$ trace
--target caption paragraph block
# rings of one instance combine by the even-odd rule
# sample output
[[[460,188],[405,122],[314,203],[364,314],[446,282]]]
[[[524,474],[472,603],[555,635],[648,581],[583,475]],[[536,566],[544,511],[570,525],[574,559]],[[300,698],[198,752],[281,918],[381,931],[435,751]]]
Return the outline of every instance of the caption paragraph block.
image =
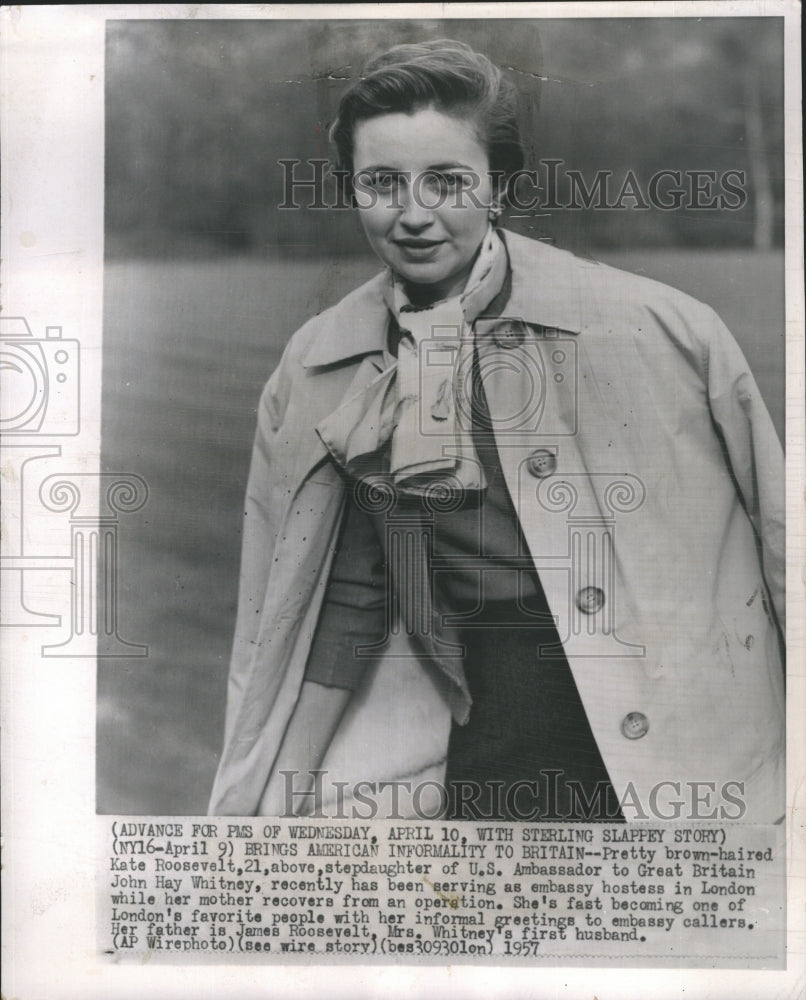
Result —
[[[785,931],[785,847],[782,827],[702,824],[505,824],[375,821],[368,823],[252,818],[241,820],[123,818],[99,817],[98,920],[101,951],[115,961],[212,962],[223,964],[251,961],[284,963],[347,960],[370,964],[432,962],[571,964],[689,965],[693,967],[782,968]]]

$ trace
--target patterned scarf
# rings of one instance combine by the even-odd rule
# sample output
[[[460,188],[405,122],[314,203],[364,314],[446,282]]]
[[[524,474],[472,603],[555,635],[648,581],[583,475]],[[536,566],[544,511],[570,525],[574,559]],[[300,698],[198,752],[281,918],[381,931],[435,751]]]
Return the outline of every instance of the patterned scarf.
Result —
[[[472,324],[501,290],[507,274],[507,252],[498,234],[490,226],[462,294],[421,309],[410,304],[399,279],[392,274],[384,292],[385,300],[401,331],[397,360],[387,354],[385,370],[358,394],[345,402],[316,428],[332,455],[353,477],[362,478],[380,473],[390,476],[395,486],[406,492],[423,495],[437,491],[481,490],[487,484],[472,441],[472,418],[470,402],[473,343]]]

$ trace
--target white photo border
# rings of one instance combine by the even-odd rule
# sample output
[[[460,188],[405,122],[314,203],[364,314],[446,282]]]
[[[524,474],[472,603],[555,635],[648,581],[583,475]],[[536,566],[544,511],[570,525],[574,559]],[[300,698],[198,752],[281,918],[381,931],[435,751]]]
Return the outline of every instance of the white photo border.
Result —
[[[99,470],[104,227],[104,22],[114,19],[223,19],[601,17],[783,17],[785,21],[786,292],[788,539],[787,601],[788,605],[788,969],[776,971],[562,968],[439,967],[115,966],[97,954],[94,886],[97,863],[95,797],[95,663],[87,659],[40,659],[22,627],[2,634],[4,879],[3,910],[4,991],[7,996],[117,1000],[126,997],[253,996],[513,996],[626,998],[679,996],[747,998],[796,996],[804,981],[806,862],[803,720],[806,716],[806,620],[803,593],[806,576],[804,494],[803,215],[799,6],[792,0],[742,2],[326,5],[70,5],[4,7],[0,13],[2,37],[2,314],[25,317],[36,338],[59,325],[66,340],[81,337],[81,433],[60,439],[57,470],[69,467],[79,477]],[[44,573],[41,585],[52,597],[54,582]]]

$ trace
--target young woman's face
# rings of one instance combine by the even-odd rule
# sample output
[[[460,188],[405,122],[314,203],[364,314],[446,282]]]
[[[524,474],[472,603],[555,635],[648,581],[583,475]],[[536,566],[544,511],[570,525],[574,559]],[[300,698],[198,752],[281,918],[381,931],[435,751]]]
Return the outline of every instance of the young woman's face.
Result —
[[[373,251],[407,283],[410,293],[420,301],[435,301],[462,291],[487,228],[493,192],[489,170],[489,159],[470,122],[448,116],[430,107],[409,114],[391,113],[357,123],[354,134],[354,186],[362,224]]]

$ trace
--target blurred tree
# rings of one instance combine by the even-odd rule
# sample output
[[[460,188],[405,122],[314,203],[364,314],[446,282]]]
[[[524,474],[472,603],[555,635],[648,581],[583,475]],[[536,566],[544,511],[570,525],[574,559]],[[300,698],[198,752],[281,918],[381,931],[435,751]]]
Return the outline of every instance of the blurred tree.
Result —
[[[781,245],[783,229],[783,31],[781,18],[713,18],[693,19],[484,19],[440,21],[153,20],[108,22],[106,65],[106,196],[107,252],[112,256],[218,252],[299,253],[362,252],[366,248],[353,212],[344,211],[285,211],[277,207],[283,200],[282,158],[303,160],[296,176],[311,177],[308,158],[331,156],[326,134],[341,93],[371,55],[398,41],[447,35],[467,41],[508,69],[521,94],[521,115],[530,167],[548,159],[561,159],[558,193],[560,205],[569,203],[568,169],[578,171],[590,189],[597,171],[610,171],[614,195],[631,171],[642,190],[658,170],[745,171],[748,202],[737,210],[550,208],[512,214],[511,227],[581,249],[609,246]]]

